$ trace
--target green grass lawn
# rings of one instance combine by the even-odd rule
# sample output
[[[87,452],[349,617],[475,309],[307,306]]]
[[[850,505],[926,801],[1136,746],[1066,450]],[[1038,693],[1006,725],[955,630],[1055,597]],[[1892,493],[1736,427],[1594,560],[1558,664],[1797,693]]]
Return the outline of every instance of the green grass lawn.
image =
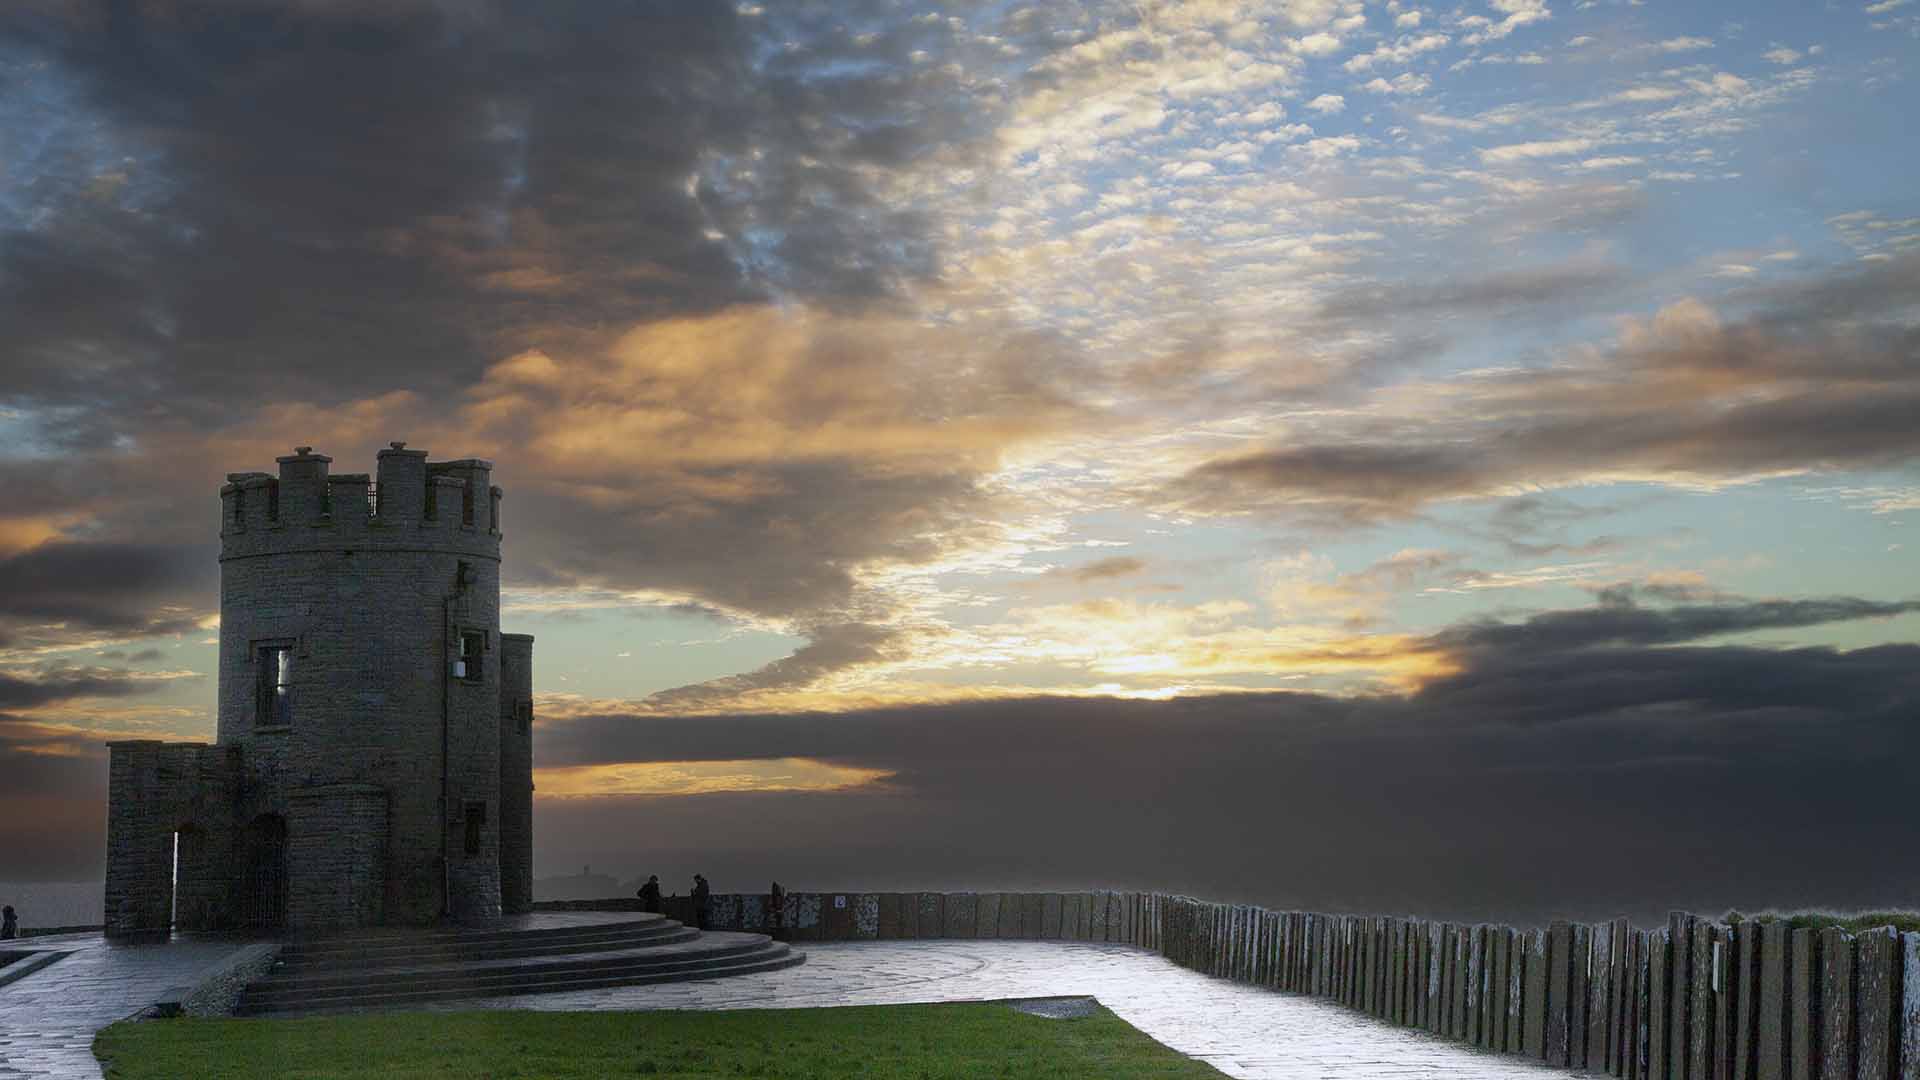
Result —
[[[390,1014],[297,1019],[173,1020],[118,1023],[100,1032],[93,1046],[111,1080],[273,1078],[457,1077],[462,1078],[743,1077],[822,1078],[1097,1077],[1219,1077],[1211,1066],[1178,1055],[1101,1008],[1087,1018],[1047,1019],[990,1003],[715,1012],[566,1013],[495,1011],[429,1014]]]

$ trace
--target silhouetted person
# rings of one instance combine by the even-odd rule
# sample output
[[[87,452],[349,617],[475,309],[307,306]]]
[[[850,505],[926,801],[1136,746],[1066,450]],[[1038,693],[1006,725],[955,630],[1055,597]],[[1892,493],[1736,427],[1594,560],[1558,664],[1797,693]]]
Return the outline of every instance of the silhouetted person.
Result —
[[[774,881],[771,885],[768,903],[768,919],[774,940],[784,940],[784,917],[785,891],[778,882]]]
[[[695,874],[691,897],[694,913],[696,928],[703,931],[707,929],[710,889],[707,881],[703,875]]]
[[[15,939],[18,935],[18,921],[15,910],[11,905],[0,908],[0,940],[8,940]]]
[[[645,884],[638,890],[637,895],[642,903],[643,912],[659,914],[661,910],[661,890],[657,875],[650,875]]]

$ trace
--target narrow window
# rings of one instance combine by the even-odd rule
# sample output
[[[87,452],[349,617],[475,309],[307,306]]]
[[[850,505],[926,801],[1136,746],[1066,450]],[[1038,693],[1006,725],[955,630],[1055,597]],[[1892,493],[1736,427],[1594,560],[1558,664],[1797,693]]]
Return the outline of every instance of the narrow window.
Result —
[[[279,493],[277,481],[270,481],[267,486],[268,515],[270,520],[279,520]]]
[[[462,522],[464,526],[470,527],[474,525],[475,513],[475,496],[473,479],[469,476],[463,489],[462,498]]]
[[[291,723],[291,647],[287,645],[268,645],[259,647],[257,658],[257,672],[258,704],[255,722],[261,726],[283,726]]]
[[[480,855],[482,839],[486,818],[486,804],[482,802],[467,802],[465,806],[465,853],[469,856]]]
[[[233,503],[233,525],[237,528],[244,528],[245,520],[245,510],[246,488],[235,488]]]
[[[515,709],[518,733],[523,735],[529,734],[532,711],[530,701],[522,701],[517,703]]]
[[[471,682],[481,681],[483,673],[482,659],[485,648],[486,634],[479,631],[469,631],[462,633],[460,640],[460,657],[461,665],[460,676],[465,680]]]
[[[380,509],[380,484],[376,481],[367,483],[367,495],[370,517],[377,517]]]

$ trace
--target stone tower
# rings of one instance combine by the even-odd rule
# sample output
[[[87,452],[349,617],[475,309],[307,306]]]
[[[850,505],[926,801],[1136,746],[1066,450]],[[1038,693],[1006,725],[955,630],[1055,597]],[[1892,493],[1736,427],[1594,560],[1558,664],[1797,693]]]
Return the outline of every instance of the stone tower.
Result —
[[[397,442],[378,454],[378,474],[329,474],[330,458],[303,447],[278,460],[279,474],[231,473],[221,492],[222,583],[217,744],[111,743],[106,919],[111,934],[238,926],[309,931],[368,925],[478,919],[529,910],[531,902],[531,637],[499,633],[500,489],[490,484],[491,463],[474,459],[440,462]]]

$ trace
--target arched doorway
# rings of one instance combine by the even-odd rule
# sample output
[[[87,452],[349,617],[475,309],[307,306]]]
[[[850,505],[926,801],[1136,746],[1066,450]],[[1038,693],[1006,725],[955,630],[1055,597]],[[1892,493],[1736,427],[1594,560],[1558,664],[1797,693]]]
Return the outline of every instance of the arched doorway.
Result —
[[[277,814],[263,814],[253,820],[243,832],[238,920],[243,928],[258,931],[276,931],[285,928],[288,896],[286,855],[287,833],[285,820]]]

